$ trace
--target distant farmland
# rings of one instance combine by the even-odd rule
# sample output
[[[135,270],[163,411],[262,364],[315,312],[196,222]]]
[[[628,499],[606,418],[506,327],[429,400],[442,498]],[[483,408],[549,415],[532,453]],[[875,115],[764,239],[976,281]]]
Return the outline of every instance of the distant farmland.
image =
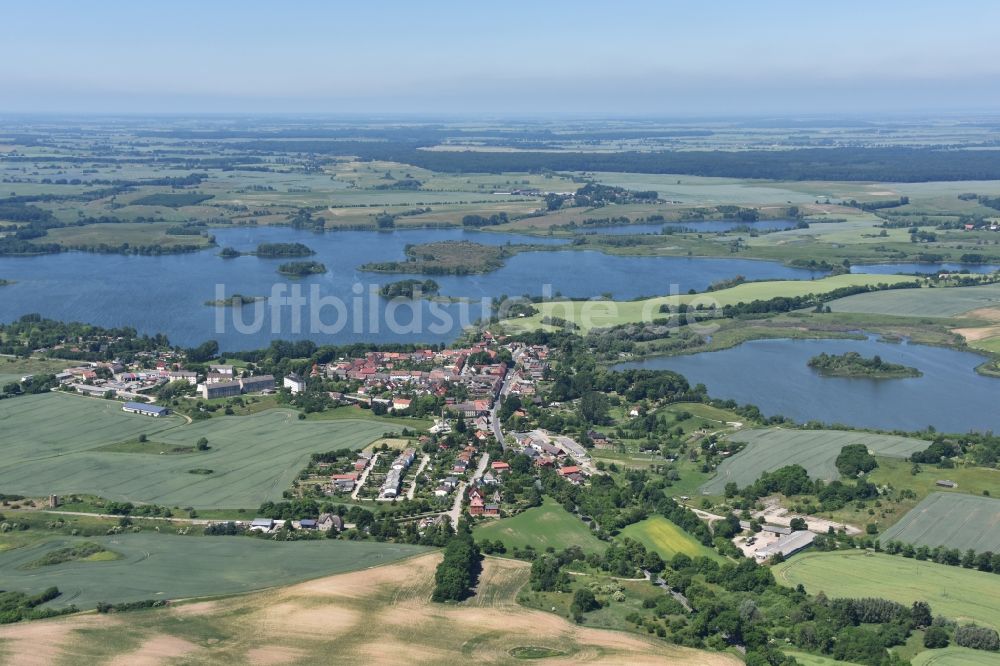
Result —
[[[701,491],[706,494],[722,494],[727,483],[734,482],[741,488],[753,483],[762,473],[795,464],[802,465],[813,479],[834,480],[840,477],[835,464],[835,459],[845,445],[863,443],[877,455],[904,459],[914,452],[926,449],[930,442],[907,437],[835,430],[804,430],[769,428],[738,432],[731,436],[731,440],[748,443],[742,451],[719,465],[716,476],[701,486]]]
[[[1000,628],[1000,575],[883,554],[868,553],[860,551],[804,552],[773,568],[776,579],[782,584],[791,587],[801,583],[811,595],[821,591],[831,598],[880,597],[908,605],[919,600],[929,602],[934,614]]]
[[[209,537],[168,535],[145,532],[104,537],[58,538],[0,553],[0,588],[36,594],[54,584],[63,594],[47,605],[58,608],[74,604],[82,609],[93,608],[99,600],[113,603],[151,599],[174,599],[240,593],[383,564],[426,551],[423,547],[400,544],[324,540],[280,542],[244,537]],[[84,541],[94,542],[123,556],[119,560],[98,562],[75,561],[56,565],[26,569],[21,567],[58,548],[74,545]]]
[[[342,419],[300,421],[293,410],[273,409],[249,416],[218,417],[186,425],[180,417],[152,418],[122,412],[120,403],[60,394],[47,394],[0,401],[0,426],[4,434],[0,446],[0,486],[5,492],[32,495],[87,493],[115,500],[200,508],[252,508],[267,500],[277,500],[303,467],[311,453],[343,448],[360,449],[393,427],[386,422]],[[141,434],[147,434],[149,453],[125,453],[94,450],[107,445],[134,439]],[[209,451],[160,455],[159,451],[178,446],[192,447],[203,436],[209,441]],[[191,469],[211,469],[212,474],[193,474]]]
[[[971,549],[978,552],[1000,552],[1000,499],[955,493],[932,493],[883,534],[882,542],[899,541],[916,545],[941,546],[963,550]]]
[[[982,308],[994,307],[1000,304],[1000,283],[982,286],[945,288],[893,290],[858,294],[835,300],[827,303],[833,312],[865,313],[903,316],[948,318]]]

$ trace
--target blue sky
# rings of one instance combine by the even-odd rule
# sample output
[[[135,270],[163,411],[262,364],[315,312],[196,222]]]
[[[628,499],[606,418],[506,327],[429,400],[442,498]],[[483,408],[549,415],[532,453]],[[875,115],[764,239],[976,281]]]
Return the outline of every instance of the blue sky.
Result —
[[[536,0],[532,2],[257,2],[253,1],[59,2],[4,2],[0,48],[0,111],[94,112],[483,113],[567,113],[639,115],[835,112],[911,112],[1000,109],[1000,3],[959,0],[946,3],[846,1],[576,2]]]

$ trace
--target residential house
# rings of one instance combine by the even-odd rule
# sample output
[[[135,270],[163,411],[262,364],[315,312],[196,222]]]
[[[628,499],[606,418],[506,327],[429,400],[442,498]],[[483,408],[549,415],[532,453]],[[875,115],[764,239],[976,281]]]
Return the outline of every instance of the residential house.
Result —
[[[328,531],[335,528],[338,532],[343,530],[344,525],[343,520],[339,515],[328,513],[324,513],[319,516],[317,523],[318,530]]]
[[[283,378],[283,387],[289,389],[292,394],[296,394],[304,392],[306,389],[306,382],[302,377],[295,373],[290,373]]]

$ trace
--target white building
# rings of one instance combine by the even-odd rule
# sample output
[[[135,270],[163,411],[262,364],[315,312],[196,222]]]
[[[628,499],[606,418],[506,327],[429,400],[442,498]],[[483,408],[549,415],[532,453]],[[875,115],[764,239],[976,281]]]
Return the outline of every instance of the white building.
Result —
[[[296,394],[304,392],[306,389],[306,384],[305,380],[295,373],[290,373],[283,378],[283,387],[288,388],[292,394]]]

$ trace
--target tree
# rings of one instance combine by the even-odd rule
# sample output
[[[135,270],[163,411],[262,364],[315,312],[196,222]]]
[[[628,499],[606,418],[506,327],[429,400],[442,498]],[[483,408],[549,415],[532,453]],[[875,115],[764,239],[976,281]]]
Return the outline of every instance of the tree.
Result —
[[[790,524],[790,529],[793,531],[802,531],[807,529],[807,525],[805,520],[800,517],[796,517],[791,519]]]
[[[931,649],[944,648],[949,646],[949,639],[947,631],[943,627],[935,626],[931,626],[926,631],[924,638],[924,647]]]
[[[848,477],[855,477],[862,473],[866,473],[877,467],[877,461],[868,451],[866,445],[862,444],[850,444],[842,448],[840,453],[836,459],[836,465],[841,474]]]
[[[219,352],[219,347],[218,342],[214,340],[210,340],[203,343],[197,347],[186,350],[186,355],[189,362],[196,363],[201,363],[206,362],[216,357]]]
[[[926,602],[918,601],[912,604],[911,609],[911,622],[914,628],[918,628],[929,627],[933,620],[930,606]]]
[[[580,400],[579,407],[579,412],[582,419],[589,423],[600,424],[607,422],[610,405],[609,400],[606,394],[598,391],[591,391],[583,395]]]
[[[990,628],[973,625],[964,625],[956,628],[954,634],[954,641],[956,645],[976,649],[992,651],[997,651],[1000,647],[1000,637],[996,631]]]
[[[579,615],[597,609],[601,607],[594,594],[589,588],[579,588],[574,594],[571,609],[574,615]]]
[[[197,441],[196,446],[197,450],[204,451],[209,449],[208,441],[206,437],[202,437]]]

